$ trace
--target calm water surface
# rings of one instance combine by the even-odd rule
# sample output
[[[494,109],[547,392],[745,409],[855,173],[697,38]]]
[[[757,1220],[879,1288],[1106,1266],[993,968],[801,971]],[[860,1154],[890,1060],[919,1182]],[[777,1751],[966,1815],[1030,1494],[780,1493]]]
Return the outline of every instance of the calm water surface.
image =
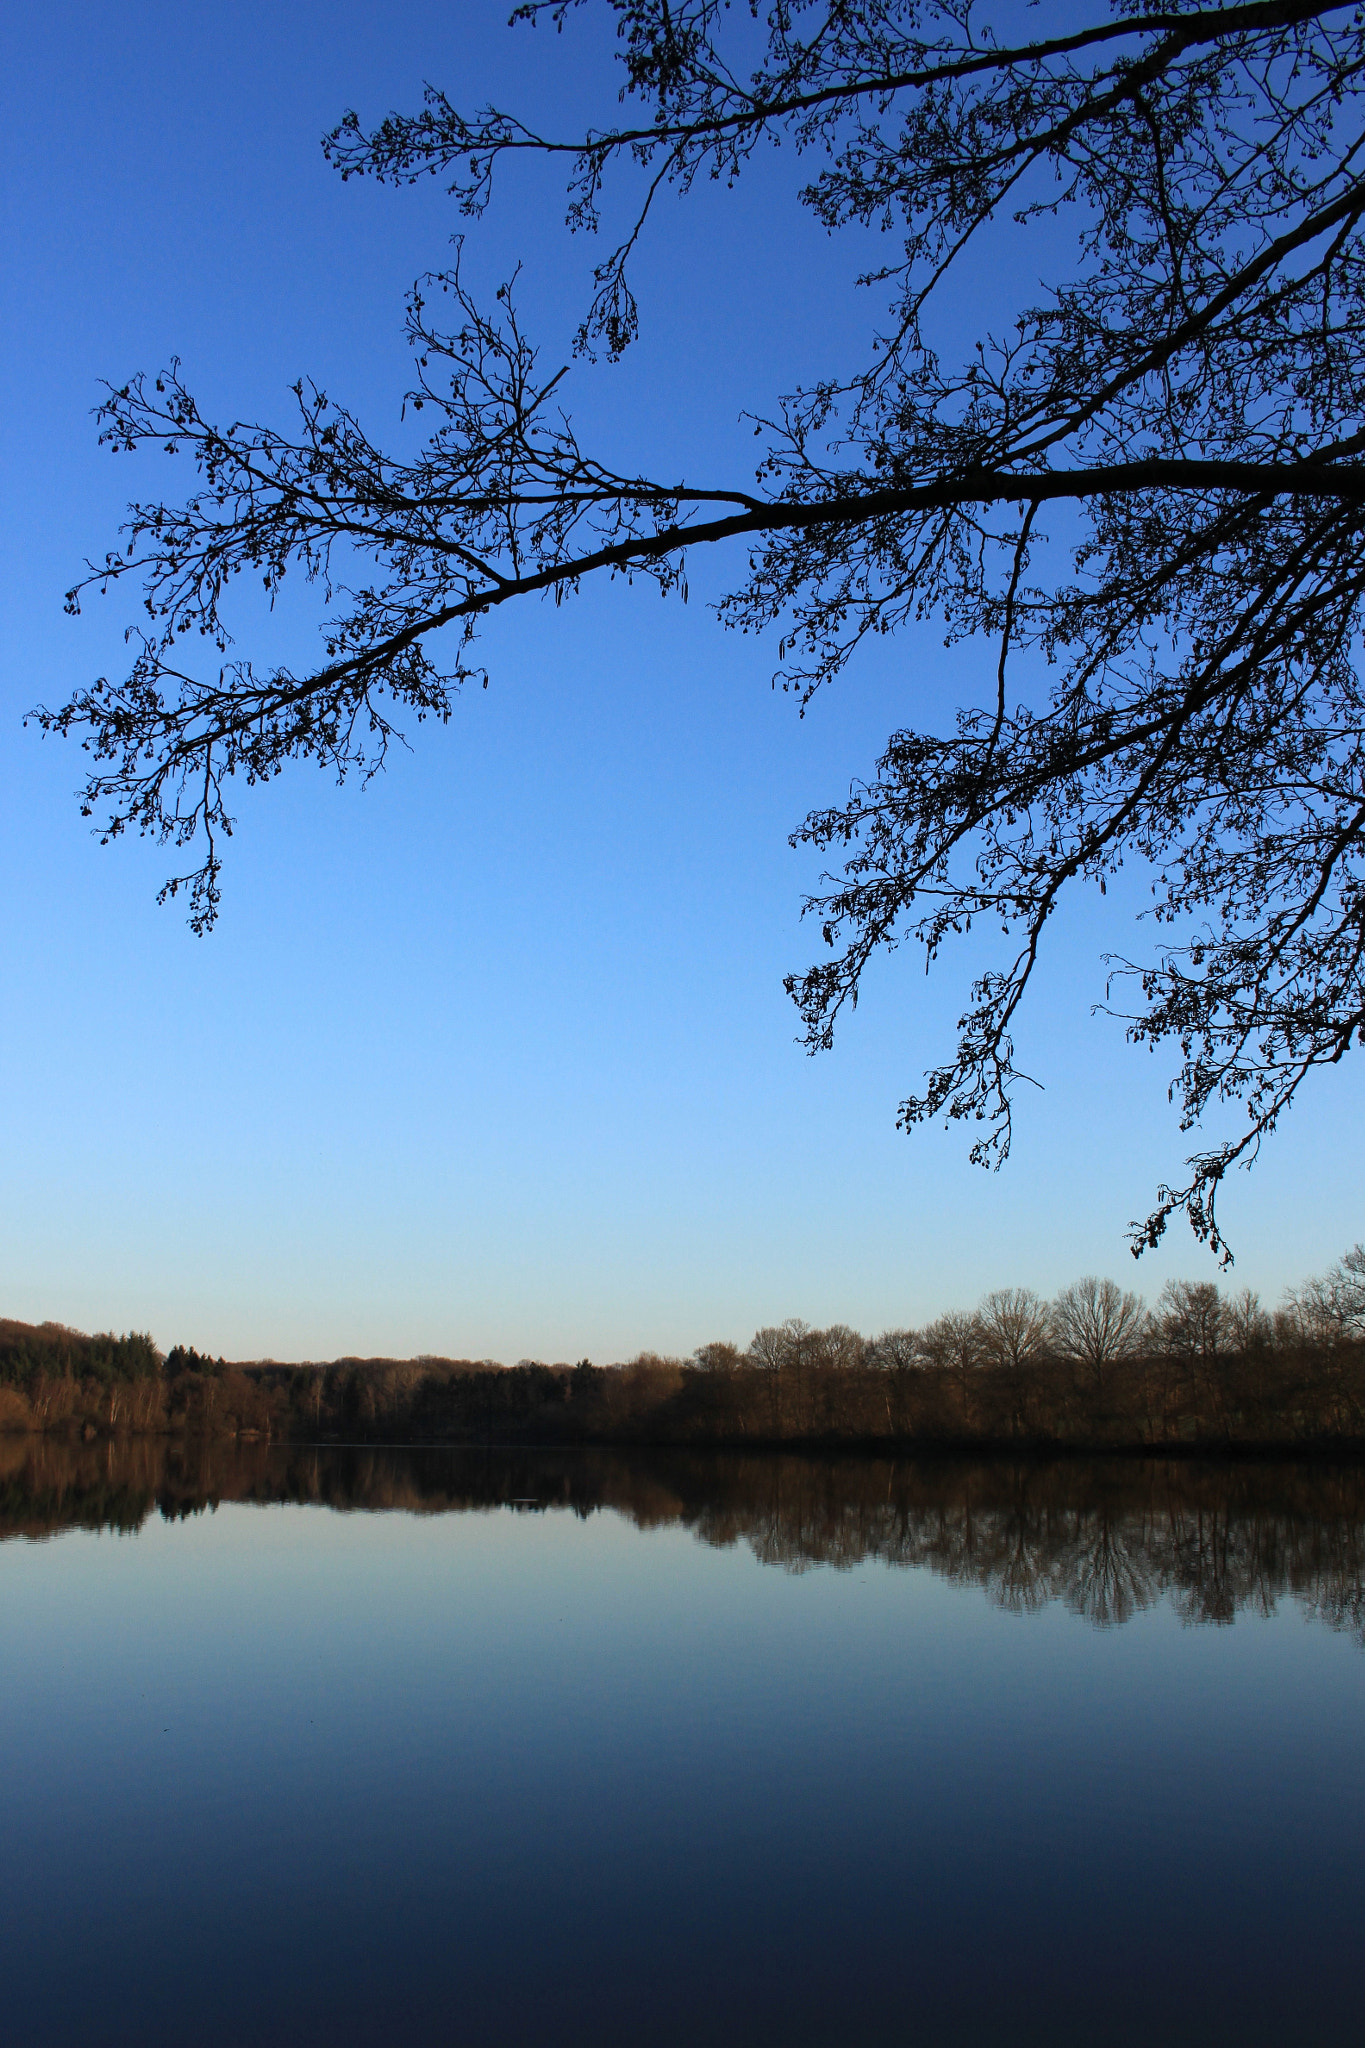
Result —
[[[1365,1843],[1365,1471],[1172,1464],[969,1465],[477,1452],[59,1447],[0,1439],[0,2034],[13,2044],[528,2043],[1332,2043],[1359,2039]]]

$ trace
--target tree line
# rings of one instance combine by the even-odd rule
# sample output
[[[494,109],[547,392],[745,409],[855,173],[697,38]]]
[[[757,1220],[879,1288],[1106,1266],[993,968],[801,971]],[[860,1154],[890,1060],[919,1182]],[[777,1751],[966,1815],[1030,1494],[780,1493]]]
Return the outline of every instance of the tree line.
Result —
[[[1048,1301],[1025,1287],[994,1289],[972,1311],[949,1311],[921,1328],[892,1328],[870,1338],[841,1323],[817,1329],[795,1318],[758,1329],[747,1346],[712,1340],[684,1359],[647,1352],[614,1366],[420,1357],[412,1360],[346,1358],[323,1364],[231,1363],[179,1344],[163,1357],[146,1334],[83,1336],[60,1325],[0,1324],[0,1428],[93,1436],[167,1432],[191,1436],[333,1441],[656,1443],[665,1444],[1154,1447],[1365,1443],[1365,1246],[1357,1245],[1324,1274],[1304,1282],[1271,1313],[1249,1289],[1226,1293],[1212,1282],[1169,1281],[1153,1307],[1107,1278],[1084,1277]]]

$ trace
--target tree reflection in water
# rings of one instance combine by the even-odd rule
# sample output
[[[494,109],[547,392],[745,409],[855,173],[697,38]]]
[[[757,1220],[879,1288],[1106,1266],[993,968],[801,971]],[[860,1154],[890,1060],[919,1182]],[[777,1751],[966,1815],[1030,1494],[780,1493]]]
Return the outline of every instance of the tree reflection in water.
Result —
[[[70,1529],[136,1531],[154,1514],[173,1520],[227,1503],[313,1503],[333,1509],[423,1514],[519,1511],[617,1512],[642,1528],[679,1524],[709,1546],[747,1545],[761,1563],[793,1572],[864,1564],[925,1568],[1023,1615],[1060,1601],[1095,1627],[1118,1626],[1164,1597],[1188,1624],[1229,1623],[1243,1610],[1265,1615],[1291,1596],[1306,1615],[1365,1644],[1365,1466],[1281,1461],[1229,1462],[1130,1459],[985,1462],[647,1452],[280,1446],[144,1438],[69,1445],[44,1437],[0,1437],[0,1538],[42,1539]]]

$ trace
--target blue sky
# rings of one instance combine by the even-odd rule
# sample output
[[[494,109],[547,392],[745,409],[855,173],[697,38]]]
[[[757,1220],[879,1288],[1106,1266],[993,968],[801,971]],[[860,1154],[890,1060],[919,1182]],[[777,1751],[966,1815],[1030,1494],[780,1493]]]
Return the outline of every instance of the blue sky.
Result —
[[[85,557],[110,545],[127,497],[174,495],[189,473],[154,455],[115,459],[95,446],[97,384],[178,356],[208,412],[287,420],[289,383],[310,374],[391,441],[410,370],[401,331],[403,292],[460,223],[436,183],[399,193],[336,179],[317,144],[342,111],[415,107],[427,78],[467,105],[493,98],[561,131],[611,114],[611,40],[590,10],[563,35],[505,29],[503,4],[96,6],[57,3],[11,21],[4,95],[3,719],[0,838],[6,1000],[0,1016],[0,1312],[152,1332],[238,1356],[317,1357],[344,1351],[611,1359],[647,1345],[676,1350],[789,1314],[871,1328],[920,1320],[1002,1283],[1052,1289],[1094,1269],[1155,1293],[1170,1274],[1213,1272],[1182,1227],[1134,1273],[1123,1232],[1186,1151],[1165,1096],[1170,1061],[1125,1049],[1119,1024],[1093,1016],[1105,947],[1139,945],[1117,899],[1078,901],[1060,918],[1019,1045],[1044,1090],[1021,1101],[1014,1156],[1000,1176],[970,1168],[960,1133],[894,1131],[896,1104],[949,1044],[970,964],[881,962],[832,1055],[806,1059],[780,978],[819,947],[797,912],[813,868],[785,840],[810,805],[837,799],[897,724],[940,724],[984,687],[985,650],[944,651],[934,633],[879,648],[802,720],[768,684],[776,649],[724,634],[707,607],[743,571],[741,556],[694,563],[689,606],[616,585],[499,620],[483,642],[492,680],[363,792],[302,769],[239,801],[220,930],[204,941],[153,900],[167,856],[136,844],[100,851],[77,812],[78,753],[21,727],[23,712],[123,663],[131,590],[65,619],[60,599]],[[661,210],[638,271],[644,338],[621,366],[574,370],[569,401],[585,435],[623,462],[717,481],[748,480],[756,446],[739,416],[800,380],[853,361],[878,307],[849,288],[860,252],[825,238],[795,203],[796,163],[780,150],[730,193],[711,187]],[[1242,1281],[1271,1297],[1365,1233],[1358,1125],[1365,1079],[1353,1068],[1322,1080],[1223,1208]],[[469,239],[470,276],[487,292],[519,262],[526,324],[563,361],[596,252],[562,228],[563,194],[543,168],[513,173]],[[295,589],[272,617],[241,612],[240,647],[260,659],[310,660],[318,607]],[[965,298],[948,315],[974,333],[983,309]]]

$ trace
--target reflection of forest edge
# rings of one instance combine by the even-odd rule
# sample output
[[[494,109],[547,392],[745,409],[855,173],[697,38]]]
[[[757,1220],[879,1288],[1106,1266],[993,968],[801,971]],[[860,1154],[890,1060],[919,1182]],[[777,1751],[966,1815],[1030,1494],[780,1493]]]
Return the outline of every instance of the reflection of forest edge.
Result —
[[[981,1587],[1003,1606],[1025,1612],[1059,1600],[1097,1624],[1115,1624],[1166,1597],[1191,1621],[1230,1621],[1240,1608],[1266,1613],[1288,1594],[1310,1615],[1365,1639],[1365,1468],[1324,1463],[1111,1459],[965,1461],[547,1449],[463,1450],[247,1445],[151,1438],[77,1446],[31,1437],[0,1439],[0,1537],[40,1538],[73,1528],[135,1532],[155,1513],[171,1521],[229,1502],[311,1504],[333,1509],[424,1514],[562,1509],[584,1516],[610,1508],[644,1529],[678,1523],[712,1546],[746,1543],[761,1561],[791,1570],[879,1561],[894,1566],[924,1566],[959,1584]]]

